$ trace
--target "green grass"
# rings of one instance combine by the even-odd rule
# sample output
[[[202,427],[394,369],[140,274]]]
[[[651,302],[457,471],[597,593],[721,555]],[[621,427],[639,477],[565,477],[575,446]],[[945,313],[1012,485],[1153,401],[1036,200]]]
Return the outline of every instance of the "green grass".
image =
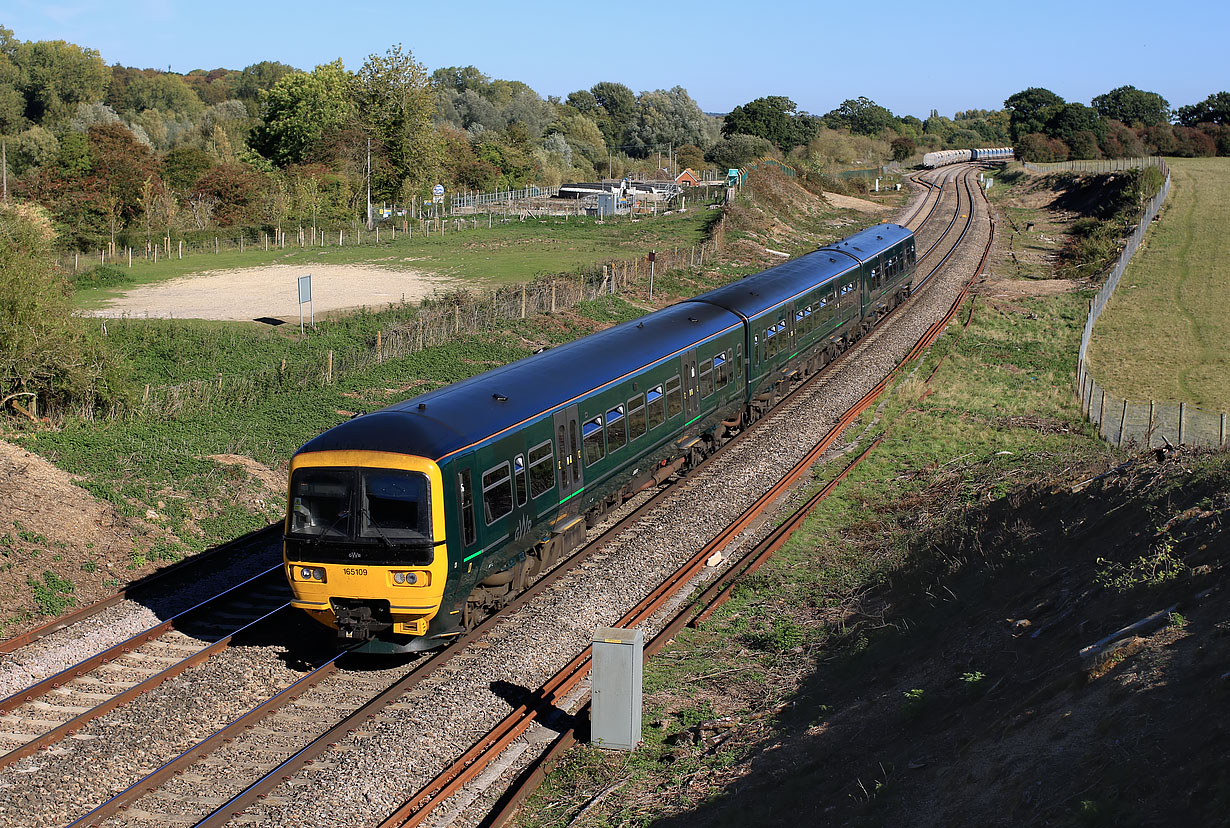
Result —
[[[134,260],[130,271],[122,261],[118,268],[128,272],[128,284],[118,284],[113,266],[95,288],[88,277],[79,277],[75,303],[81,308],[96,308],[128,286],[157,282],[195,273],[282,264],[309,267],[314,264],[367,265],[380,268],[421,270],[485,286],[526,282],[541,274],[570,272],[610,260],[644,255],[650,250],[692,246],[703,241],[707,227],[720,213],[699,207],[665,216],[641,218],[634,222],[625,217],[600,223],[589,217],[555,217],[503,223],[497,218],[490,229],[481,215],[478,227],[454,231],[450,223],[442,237],[435,231],[426,239],[416,228],[412,238],[399,231],[395,242],[385,227],[378,245],[369,241],[375,235],[364,232],[364,245],[355,246],[350,232],[346,246],[328,246],[303,249],[291,246],[292,235],[284,249],[266,251],[261,247],[186,255],[182,260],[172,257],[153,262]]]
[[[1230,411],[1230,356],[1225,348],[1230,339],[1230,292],[1227,288],[1226,227],[1230,225],[1230,158],[1171,159],[1172,189],[1160,221],[1151,226],[1144,245],[1131,262],[1115,294],[1094,329],[1088,353],[1092,374],[1109,392],[1135,400],[1182,401],[1210,411]]]

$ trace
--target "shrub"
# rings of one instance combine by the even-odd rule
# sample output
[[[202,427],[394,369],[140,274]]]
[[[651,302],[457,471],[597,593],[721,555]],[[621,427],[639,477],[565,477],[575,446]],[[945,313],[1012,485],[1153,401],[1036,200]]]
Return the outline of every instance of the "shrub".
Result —
[[[113,401],[123,394],[124,374],[109,344],[72,316],[67,284],[54,271],[51,248],[55,235],[45,210],[30,204],[0,204],[0,332],[0,406],[22,401],[32,393],[53,404],[91,408]]]

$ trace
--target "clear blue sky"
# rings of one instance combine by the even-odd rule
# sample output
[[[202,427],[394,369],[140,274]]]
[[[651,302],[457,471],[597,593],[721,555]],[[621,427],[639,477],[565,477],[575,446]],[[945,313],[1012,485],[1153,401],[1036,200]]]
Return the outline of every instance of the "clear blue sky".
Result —
[[[1080,0],[1000,3],[808,2],[747,2],[675,0],[592,3],[524,0],[388,0],[354,3],[215,0],[5,0],[0,22],[22,40],[62,39],[99,50],[105,62],[186,72],[195,68],[240,68],[265,59],[307,69],[340,57],[352,69],[399,42],[429,69],[473,64],[490,77],[524,81],[542,95],[564,95],[603,80],[622,82],[637,92],[682,85],[705,111],[722,112],[760,96],[785,94],[806,111],[822,115],[845,99],[865,95],[900,115],[1000,107],[1007,96],[1033,85],[1048,88],[1070,101],[1089,103],[1092,97],[1125,84],[1160,93],[1175,108],[1230,88],[1230,5],[1218,0],[1167,2]]]

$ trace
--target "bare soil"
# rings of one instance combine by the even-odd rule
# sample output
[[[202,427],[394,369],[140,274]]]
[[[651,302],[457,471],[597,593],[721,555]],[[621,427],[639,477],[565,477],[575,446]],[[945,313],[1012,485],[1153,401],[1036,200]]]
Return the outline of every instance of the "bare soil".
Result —
[[[309,267],[278,265],[222,271],[208,271],[159,283],[138,286],[127,290],[118,298],[110,300],[102,308],[83,312],[87,315],[106,317],[192,318],[218,320],[278,319],[290,322],[299,318],[297,279],[310,273],[312,277],[312,304],[301,307],[305,317],[314,309],[316,313],[363,307],[380,307],[404,301],[417,301],[456,284],[455,280],[415,270],[392,270],[369,266],[315,265]]]
[[[680,781],[625,790],[625,804],[633,813],[660,813],[663,802],[680,796],[700,805],[652,822],[658,826],[1072,826],[1225,825],[1230,808],[1230,768],[1225,761],[1230,705],[1230,617],[1225,600],[1230,529],[1230,464],[1225,453],[1145,453],[1123,468],[1074,470],[972,510],[954,506],[942,481],[922,492],[913,507],[940,528],[914,566],[863,597],[844,619],[845,635],[818,650],[781,653],[783,677],[800,668],[794,690],[780,701],[765,684],[731,684],[723,696],[708,699],[718,718],[692,727],[672,758],[684,762],[733,750],[738,759],[710,761]],[[697,699],[658,697],[653,702],[688,709]],[[1150,616],[1156,619],[1132,632],[1118,632]],[[812,623],[832,622],[818,609]],[[764,710],[750,719],[735,710]]]
[[[8,638],[76,607],[84,606],[113,594],[117,589],[149,575],[167,563],[147,554],[157,542],[177,540],[161,523],[163,503],[137,516],[126,516],[112,504],[98,499],[79,485],[80,480],[17,445],[0,440],[0,638]],[[256,501],[257,509],[264,507],[263,501],[281,503],[285,495],[285,474],[239,455],[219,455],[208,458],[222,465],[240,467],[244,473],[228,479],[232,496]]]

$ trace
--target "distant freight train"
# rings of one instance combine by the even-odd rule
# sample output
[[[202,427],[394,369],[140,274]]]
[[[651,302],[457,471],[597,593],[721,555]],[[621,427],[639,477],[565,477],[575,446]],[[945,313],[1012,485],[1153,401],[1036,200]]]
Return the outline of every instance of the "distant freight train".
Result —
[[[656,312],[338,425],[305,444],[292,458],[283,554],[295,605],[369,652],[410,652],[441,646],[505,605],[539,574],[584,540],[586,524],[632,495],[694,464],[776,404],[794,378],[818,371],[911,294],[916,240],[907,228],[884,223],[778,266]]]
[[[923,167],[934,168],[945,165],[956,163],[976,161],[1011,160],[1014,156],[1013,147],[991,148],[952,150],[948,150],[926,153],[923,157]]]

